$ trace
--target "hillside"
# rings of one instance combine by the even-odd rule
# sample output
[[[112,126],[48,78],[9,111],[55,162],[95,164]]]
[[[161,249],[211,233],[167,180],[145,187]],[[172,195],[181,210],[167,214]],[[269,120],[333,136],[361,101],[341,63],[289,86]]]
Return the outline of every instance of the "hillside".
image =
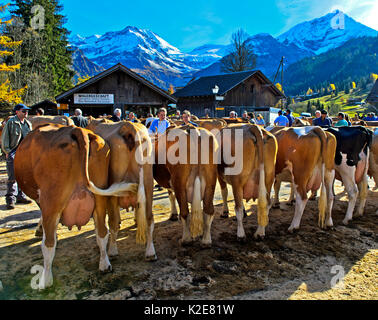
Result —
[[[340,47],[329,51],[320,55],[302,59],[302,60],[292,64],[287,69],[285,77],[285,92],[290,95],[300,94],[308,90],[309,87],[312,88],[319,86],[326,82],[331,83],[340,82],[346,80],[354,81],[359,78],[368,76],[371,72],[378,73],[378,37],[364,37],[350,40]]]

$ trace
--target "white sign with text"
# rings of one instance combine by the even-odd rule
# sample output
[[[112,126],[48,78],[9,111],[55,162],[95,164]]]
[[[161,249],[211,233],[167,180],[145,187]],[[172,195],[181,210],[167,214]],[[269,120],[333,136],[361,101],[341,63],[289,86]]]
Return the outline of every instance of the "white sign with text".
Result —
[[[74,95],[74,103],[77,104],[114,104],[114,94],[94,94],[80,93]]]

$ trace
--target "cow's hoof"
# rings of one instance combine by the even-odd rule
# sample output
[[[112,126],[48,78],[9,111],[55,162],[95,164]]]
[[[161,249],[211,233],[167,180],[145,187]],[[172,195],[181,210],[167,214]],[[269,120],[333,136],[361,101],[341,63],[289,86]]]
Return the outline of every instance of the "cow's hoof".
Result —
[[[348,226],[350,221],[352,220],[349,220],[345,219],[345,221],[344,219],[342,223],[346,226]]]
[[[158,260],[156,253],[155,255],[148,257],[146,257],[146,261],[149,262],[154,262]]]
[[[42,238],[43,236],[43,230],[37,229],[35,233],[35,237],[38,238]]]
[[[53,279],[52,272],[45,273],[45,271],[44,270],[40,279],[39,284],[38,286],[39,290],[44,290],[52,286],[53,284]]]
[[[169,221],[175,222],[179,220],[178,215],[179,214],[172,214],[170,218],[169,217]]]
[[[247,241],[246,237],[237,237],[237,241],[240,243],[245,244]]]
[[[212,247],[212,243],[210,242],[211,243],[205,242],[201,242],[201,248],[204,249],[210,249]]]
[[[193,240],[182,240],[182,238],[179,242],[179,244],[183,247],[188,247],[193,245]]]
[[[256,241],[261,241],[265,239],[265,235],[257,233],[255,233],[254,237]]]
[[[113,268],[112,270],[112,265],[110,263],[109,259],[107,258],[101,261],[100,262],[99,268],[100,272],[104,273],[108,273],[112,272]]]
[[[220,217],[224,219],[230,218],[229,217],[229,212],[224,212],[223,215],[222,213]]]
[[[110,257],[115,257],[119,255],[118,248],[115,246],[109,246],[108,255]]]
[[[299,227],[295,228],[296,227],[290,227],[288,230],[288,232],[291,234],[295,234],[298,230],[299,232]]]

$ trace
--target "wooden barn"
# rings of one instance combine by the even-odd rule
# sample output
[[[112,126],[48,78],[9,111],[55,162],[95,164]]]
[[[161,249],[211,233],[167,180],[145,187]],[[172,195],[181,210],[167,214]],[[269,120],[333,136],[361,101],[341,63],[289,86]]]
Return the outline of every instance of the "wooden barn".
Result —
[[[145,116],[150,112],[155,112],[160,108],[176,103],[176,99],[165,91],[137,74],[121,64],[117,64],[111,68],[99,74],[56,97],[56,100],[60,107],[61,113],[69,113],[71,116],[77,108],[82,109],[84,117],[91,115],[95,117],[106,114],[111,116],[116,108],[121,109],[124,116],[126,112],[133,112],[140,117]]]
[[[374,106],[378,107],[378,80],[377,80],[374,85],[371,91],[366,100],[366,102]]]
[[[203,77],[190,83],[185,87],[177,91],[174,95],[178,100],[177,107],[180,110],[187,110],[199,117],[203,117],[207,112],[212,117],[227,117],[231,111],[236,111],[240,116],[244,110],[253,112],[258,107],[275,107],[281,99],[286,98],[284,94],[259,70],[254,70],[250,71],[242,72]]]
[[[56,103],[49,100],[45,100],[43,101],[33,105],[29,107],[33,110],[31,110],[31,114],[35,115],[37,111],[37,109],[41,108],[45,111],[45,115],[58,115],[59,113],[58,106]]]

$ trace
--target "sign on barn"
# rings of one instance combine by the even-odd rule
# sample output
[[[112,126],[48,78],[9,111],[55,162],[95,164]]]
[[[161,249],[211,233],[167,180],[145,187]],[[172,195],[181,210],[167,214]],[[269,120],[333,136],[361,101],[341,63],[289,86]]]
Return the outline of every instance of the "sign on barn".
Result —
[[[114,104],[114,94],[96,94],[80,93],[78,94],[74,94],[74,103],[77,104]]]

